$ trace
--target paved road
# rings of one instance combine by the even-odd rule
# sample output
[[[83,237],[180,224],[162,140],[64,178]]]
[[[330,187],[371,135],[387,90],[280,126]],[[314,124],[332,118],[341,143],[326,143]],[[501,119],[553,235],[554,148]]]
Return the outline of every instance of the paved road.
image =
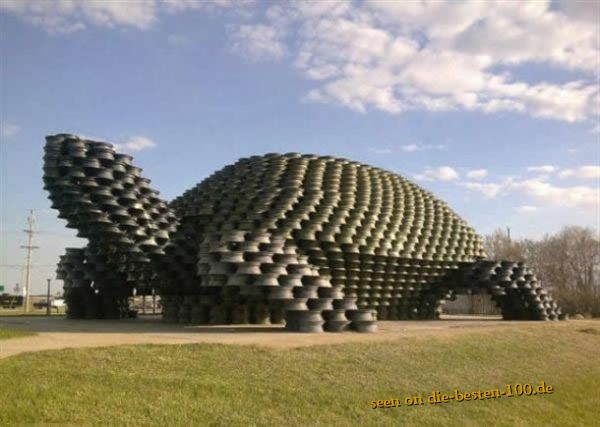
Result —
[[[355,332],[308,334],[287,332],[280,326],[259,326],[255,325],[231,326],[198,326],[163,324],[158,317],[146,317],[118,321],[68,320],[63,317],[0,317],[0,328],[20,329],[37,332],[37,336],[0,340],[0,359],[22,353],[53,349],[141,344],[169,344],[214,343],[267,346],[273,348],[291,348],[304,346],[354,342],[370,342],[394,340],[399,338],[429,335],[450,335],[472,333],[481,330],[501,329],[519,327],[537,327],[548,326],[548,322],[521,322],[477,319],[459,320],[455,318],[436,321],[380,321],[378,333],[360,334]],[[552,322],[552,327],[565,327],[574,322]],[[599,321],[577,321],[577,325],[592,323],[597,326]]]

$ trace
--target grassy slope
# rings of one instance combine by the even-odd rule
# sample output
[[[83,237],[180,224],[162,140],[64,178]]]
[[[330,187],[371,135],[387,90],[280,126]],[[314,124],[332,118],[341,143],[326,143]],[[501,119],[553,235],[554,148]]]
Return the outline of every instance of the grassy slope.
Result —
[[[0,402],[4,403],[0,416],[0,424],[12,423],[129,424],[243,425],[250,424],[297,425],[344,425],[353,424],[376,425],[596,425],[600,398],[599,335],[581,331],[573,321],[568,327],[549,325],[543,328],[477,332],[467,336],[407,338],[388,343],[317,346],[284,351],[249,347],[213,345],[147,346],[52,351],[22,355],[0,361]],[[370,400],[421,394],[427,396],[432,390],[451,391],[455,388],[464,391],[502,387],[508,383],[537,383],[542,380],[556,388],[553,395],[526,396],[478,401],[372,410]],[[28,372],[29,381],[23,382],[22,372]]]
[[[8,329],[0,328],[0,340],[12,338],[16,338],[30,336],[35,335],[35,333],[26,331]]]

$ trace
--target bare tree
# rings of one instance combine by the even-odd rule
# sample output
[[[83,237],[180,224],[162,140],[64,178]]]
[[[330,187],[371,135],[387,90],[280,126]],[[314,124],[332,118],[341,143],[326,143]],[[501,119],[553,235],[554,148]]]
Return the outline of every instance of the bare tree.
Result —
[[[496,229],[492,234],[485,237],[484,243],[486,252],[491,259],[498,259],[514,261],[524,261],[525,252],[521,241],[515,241],[510,238],[507,232],[501,229]]]
[[[590,228],[574,226],[567,226],[555,235],[547,235],[536,241],[526,239],[512,240],[501,230],[497,230],[486,238],[485,242],[489,257],[493,259],[520,261],[525,261],[533,267],[538,277],[560,302],[564,310],[571,313],[577,312],[600,316],[600,237],[597,231]]]

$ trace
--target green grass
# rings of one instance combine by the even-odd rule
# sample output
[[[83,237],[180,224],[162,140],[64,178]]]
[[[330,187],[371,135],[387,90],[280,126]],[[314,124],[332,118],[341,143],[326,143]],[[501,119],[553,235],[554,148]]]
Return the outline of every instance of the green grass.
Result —
[[[8,329],[0,328],[0,340],[8,339],[13,338],[27,337],[28,336],[36,335],[35,333],[27,331],[17,330]]]
[[[574,426],[597,425],[597,411],[600,406],[600,363],[600,336],[583,332],[574,322],[568,325],[478,332],[451,336],[404,338],[391,342],[318,346],[287,350],[276,350],[254,347],[215,345],[136,346],[52,351],[20,355],[0,361],[0,424],[141,425],[386,425],[501,425],[512,426],[549,425]],[[554,387],[554,394],[429,405],[372,410],[369,401],[420,395],[425,398],[434,390],[445,392],[500,388],[516,383],[537,385],[542,380]]]
[[[26,316],[46,316],[46,309],[31,309],[29,312],[25,313],[22,307],[12,309],[0,308],[0,317]],[[59,311],[53,310],[51,312],[51,316],[65,316],[65,309],[59,309]]]

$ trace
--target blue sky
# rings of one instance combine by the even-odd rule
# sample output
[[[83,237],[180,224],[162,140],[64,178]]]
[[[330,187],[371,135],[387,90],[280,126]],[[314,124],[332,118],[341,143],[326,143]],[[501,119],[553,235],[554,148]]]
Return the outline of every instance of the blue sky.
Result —
[[[380,2],[306,2],[151,0],[106,2],[7,0],[0,3],[0,282],[10,289],[21,280],[25,221],[29,209],[35,209],[37,229],[33,291],[42,292],[64,247],[84,245],[56,216],[42,188],[42,151],[45,134],[75,133],[119,144],[122,151],[128,151],[168,201],[220,168],[244,156],[272,152],[303,152],[347,157],[397,172],[433,191],[483,234],[508,225],[515,236],[538,237],[572,223],[599,228],[600,182],[600,26],[600,5],[595,2]]]

